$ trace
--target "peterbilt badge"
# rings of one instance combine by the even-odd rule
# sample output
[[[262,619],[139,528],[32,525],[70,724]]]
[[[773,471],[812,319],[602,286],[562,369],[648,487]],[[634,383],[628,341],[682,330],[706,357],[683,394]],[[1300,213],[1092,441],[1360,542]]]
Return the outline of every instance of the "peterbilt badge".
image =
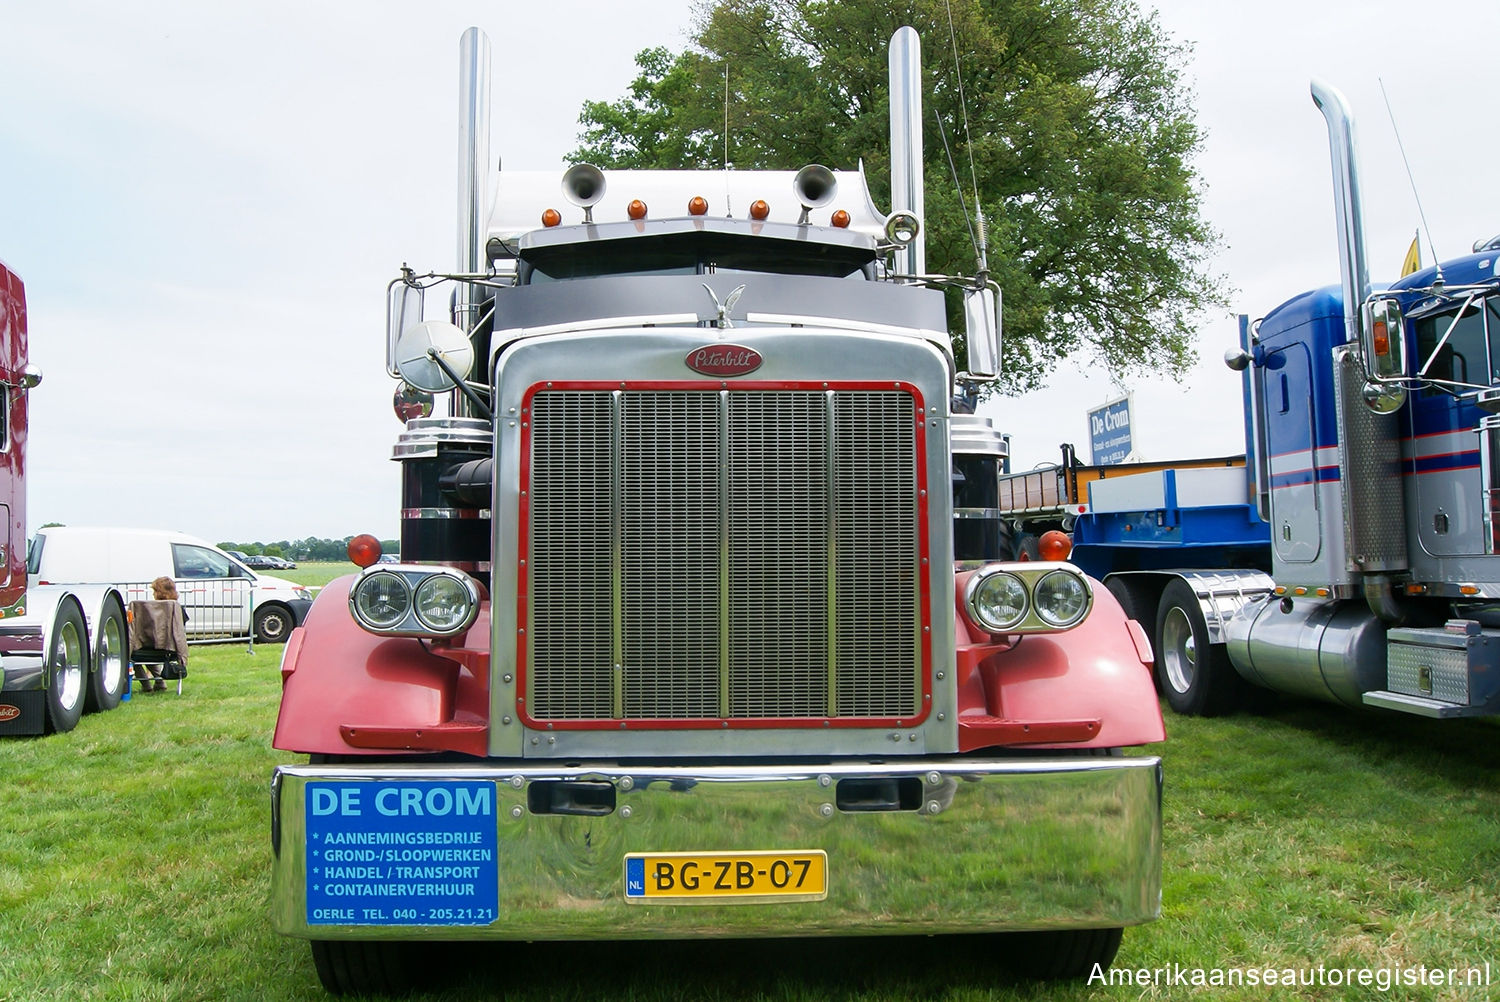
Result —
[[[685,362],[689,368],[706,375],[719,377],[745,375],[758,369],[763,361],[761,354],[752,348],[733,344],[714,344],[696,348],[687,355]]]

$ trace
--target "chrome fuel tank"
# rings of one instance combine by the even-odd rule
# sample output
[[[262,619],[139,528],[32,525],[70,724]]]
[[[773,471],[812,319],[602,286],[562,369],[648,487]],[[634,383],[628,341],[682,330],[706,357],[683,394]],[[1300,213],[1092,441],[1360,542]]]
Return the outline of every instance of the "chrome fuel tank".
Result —
[[[1267,600],[1245,604],[1226,626],[1227,649],[1231,661],[1245,679],[1274,691],[1361,707],[1361,693],[1384,688],[1386,675],[1386,628],[1363,603],[1333,600],[1311,601],[1268,596]]]

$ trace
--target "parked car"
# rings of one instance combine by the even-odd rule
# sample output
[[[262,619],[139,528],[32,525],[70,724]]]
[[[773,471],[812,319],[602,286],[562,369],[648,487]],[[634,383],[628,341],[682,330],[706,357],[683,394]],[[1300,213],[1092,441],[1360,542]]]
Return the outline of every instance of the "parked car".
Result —
[[[276,558],[261,554],[247,555],[239,561],[247,567],[256,570],[269,570],[280,569]]]
[[[39,530],[31,541],[28,558],[30,584],[112,584],[119,588],[127,601],[151,598],[150,581],[163,574],[174,578],[181,602],[188,615],[188,637],[253,635],[260,643],[283,643],[304,618],[313,598],[309,589],[292,581],[260,574],[208,542],[186,534],[162,530],[58,526]]]

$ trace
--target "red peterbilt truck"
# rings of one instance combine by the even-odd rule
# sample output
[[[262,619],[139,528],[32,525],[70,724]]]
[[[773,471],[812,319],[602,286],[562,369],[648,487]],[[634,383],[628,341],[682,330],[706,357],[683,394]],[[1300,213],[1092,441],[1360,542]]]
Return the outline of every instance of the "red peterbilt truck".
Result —
[[[125,607],[120,591],[110,586],[38,586],[28,589],[26,530],[26,469],[29,391],[41,383],[41,373],[29,362],[26,297],[22,280],[0,261],[0,736],[71,731],[86,710],[108,710],[117,706],[126,693],[128,661]]]
[[[309,942],[321,981],[333,993],[393,989],[422,979],[425,941],[988,933],[1032,975],[1081,976],[1113,961],[1124,927],[1155,919],[1160,909],[1161,761],[1119,751],[1164,740],[1147,639],[1104,588],[1065,562],[1008,563],[995,490],[1004,444],[988,423],[950,403],[957,390],[996,374],[998,303],[985,280],[926,274],[921,239],[919,49],[909,27],[892,39],[893,212],[876,210],[860,171],[642,171],[492,172],[488,146],[488,40],[474,28],[461,41],[460,271],[401,276],[391,286],[386,368],[400,379],[401,562],[377,562],[379,545],[350,547],[363,571],[325,587],[286,647],[275,746],[310,758],[275,770],[272,786],[273,926]],[[942,290],[965,297],[969,373],[957,370]],[[446,284],[452,322],[420,319],[424,291]],[[446,394],[446,416],[428,413],[434,394]]]

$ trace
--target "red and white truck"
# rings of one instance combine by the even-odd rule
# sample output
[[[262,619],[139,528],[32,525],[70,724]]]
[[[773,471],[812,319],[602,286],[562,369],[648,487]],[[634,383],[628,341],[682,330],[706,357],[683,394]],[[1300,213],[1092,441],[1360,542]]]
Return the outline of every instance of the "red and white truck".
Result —
[[[29,392],[41,382],[40,374],[29,362],[26,300],[22,280],[0,261],[0,524],[0,708],[0,735],[31,734],[72,730],[86,709],[107,710],[117,706],[126,691],[128,664],[125,606],[118,590],[107,586],[27,586],[26,467]]]
[[[961,385],[995,376],[999,319],[985,280],[926,274],[921,239],[919,50],[909,27],[892,39],[893,212],[876,210],[861,172],[802,170],[495,172],[488,148],[488,40],[474,28],[461,41],[460,265],[451,275],[402,274],[392,285],[386,367],[400,379],[401,562],[381,563],[373,536],[350,548],[364,571],[326,586],[287,645],[274,746],[309,758],[277,769],[272,783],[273,926],[309,942],[322,983],[332,992],[384,990],[425,977],[423,942],[986,933],[1036,976],[1083,976],[1111,963],[1125,927],[1153,920],[1160,911],[1161,760],[1120,751],[1164,740],[1146,636],[1104,588],[1065,562],[1008,563],[992,498],[1005,445],[986,421],[951,407]],[[965,297],[969,372],[958,370],[942,290]],[[452,295],[451,321],[420,320],[423,291]]]

